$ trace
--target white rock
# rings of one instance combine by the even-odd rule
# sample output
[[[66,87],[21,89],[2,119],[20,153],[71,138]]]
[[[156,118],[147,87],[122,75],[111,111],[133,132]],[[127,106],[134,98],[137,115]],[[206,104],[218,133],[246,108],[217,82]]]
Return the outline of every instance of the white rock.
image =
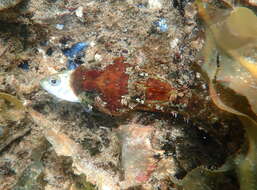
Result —
[[[95,54],[95,60],[97,61],[101,61],[102,60],[102,56],[99,54]]]
[[[56,24],[56,29],[61,30],[63,30],[64,26],[64,24]]]
[[[180,39],[176,38],[170,42],[170,46],[171,48],[175,48],[178,44],[179,40]]]
[[[75,12],[76,16],[82,18],[83,16],[83,7],[81,6],[77,8]]]
[[[158,9],[162,9],[162,0],[148,0],[148,3],[149,9],[158,10]]]

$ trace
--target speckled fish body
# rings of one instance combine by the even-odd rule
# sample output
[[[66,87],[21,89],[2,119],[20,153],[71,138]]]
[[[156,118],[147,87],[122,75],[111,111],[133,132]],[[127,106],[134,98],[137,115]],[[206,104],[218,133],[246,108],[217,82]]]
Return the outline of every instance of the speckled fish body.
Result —
[[[187,100],[187,98],[181,98],[177,96],[178,90],[171,85],[170,81],[161,78],[154,74],[145,74],[145,77],[135,77],[132,66],[124,61],[124,58],[120,57],[115,59],[113,63],[107,66],[103,69],[89,69],[82,65],[73,71],[66,72],[51,76],[41,82],[42,87],[50,93],[64,100],[75,102],[79,102],[92,105],[96,107],[101,111],[111,115],[120,115],[134,109],[140,110],[157,111],[165,112],[175,108],[179,105],[184,104]],[[61,81],[57,84],[53,84],[52,80],[57,78]],[[132,73],[128,71],[132,69]]]

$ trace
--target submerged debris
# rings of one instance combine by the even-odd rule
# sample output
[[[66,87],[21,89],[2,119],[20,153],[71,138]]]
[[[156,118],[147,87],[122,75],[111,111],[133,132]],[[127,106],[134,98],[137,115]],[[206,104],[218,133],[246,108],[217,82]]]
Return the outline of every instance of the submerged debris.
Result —
[[[69,70],[73,70],[79,66],[81,64],[83,64],[77,60],[84,56],[84,52],[83,52],[89,45],[88,43],[84,42],[79,42],[75,44],[70,48],[68,48],[63,50],[63,54],[68,57],[67,68]]]
[[[169,28],[168,26],[167,19],[163,18],[160,18],[160,19],[154,22],[154,24],[157,28],[158,31],[163,32],[167,32]]]
[[[72,47],[67,49],[63,50],[64,55],[65,55],[69,58],[75,58],[78,54],[89,46],[89,44],[85,42],[81,42],[74,44]]]
[[[154,156],[160,153],[151,146],[151,138],[153,134],[154,130],[153,126],[146,126],[134,124],[119,126],[119,135],[121,140],[120,145],[121,143],[121,162],[124,173],[125,182],[127,186],[137,186],[146,183],[149,179],[154,171],[156,170],[157,166],[158,159],[154,159]]]

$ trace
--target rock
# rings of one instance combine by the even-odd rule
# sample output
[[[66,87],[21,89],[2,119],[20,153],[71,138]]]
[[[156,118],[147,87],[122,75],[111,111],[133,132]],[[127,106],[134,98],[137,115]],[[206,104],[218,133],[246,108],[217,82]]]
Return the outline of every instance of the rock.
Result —
[[[23,0],[1,0],[0,3],[0,11],[6,9],[7,9],[16,5],[22,1]]]

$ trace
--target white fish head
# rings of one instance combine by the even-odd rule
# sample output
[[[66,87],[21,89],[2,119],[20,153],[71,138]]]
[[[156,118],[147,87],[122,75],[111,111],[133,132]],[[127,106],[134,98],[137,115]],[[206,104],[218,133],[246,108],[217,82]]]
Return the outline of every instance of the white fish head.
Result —
[[[58,73],[45,78],[40,81],[40,84],[44,90],[62,100],[65,100],[71,102],[80,102],[79,98],[78,97],[74,92],[71,86],[70,78],[73,71],[63,71],[65,72]]]

